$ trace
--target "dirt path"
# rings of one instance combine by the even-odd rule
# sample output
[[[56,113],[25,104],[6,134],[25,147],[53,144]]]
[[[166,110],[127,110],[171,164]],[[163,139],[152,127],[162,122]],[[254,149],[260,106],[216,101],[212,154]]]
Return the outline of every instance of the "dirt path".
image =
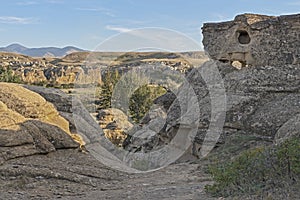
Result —
[[[199,164],[194,164],[182,163],[169,166],[159,171],[143,174],[129,174],[116,171],[109,168],[100,163],[88,154],[78,153],[77,150],[63,150],[45,155],[38,155],[12,160],[0,166],[0,199],[61,199],[68,200],[79,199],[96,200],[109,199],[113,200],[126,199],[152,200],[161,199],[178,199],[182,200],[189,199],[211,199],[204,193],[203,189],[206,184],[210,183],[211,179],[200,170],[198,168]]]

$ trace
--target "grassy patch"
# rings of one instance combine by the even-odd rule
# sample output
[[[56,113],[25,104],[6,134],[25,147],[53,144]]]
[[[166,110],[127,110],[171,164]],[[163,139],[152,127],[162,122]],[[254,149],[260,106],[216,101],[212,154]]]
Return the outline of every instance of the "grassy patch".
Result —
[[[244,151],[237,157],[235,159],[228,162],[223,162],[208,168],[214,179],[215,184],[206,186],[206,191],[215,196],[225,196],[223,197],[242,195],[261,195],[275,191],[286,191],[294,187],[299,186],[300,174],[300,139],[295,138],[286,141],[278,146],[262,147],[258,147],[254,149]]]

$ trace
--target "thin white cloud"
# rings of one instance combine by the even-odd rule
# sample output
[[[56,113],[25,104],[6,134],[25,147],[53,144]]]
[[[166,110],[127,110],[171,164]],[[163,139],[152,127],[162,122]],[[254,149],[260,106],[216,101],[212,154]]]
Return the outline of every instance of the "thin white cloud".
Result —
[[[64,0],[46,0],[46,3],[56,4],[60,4],[64,3]]]
[[[106,15],[111,17],[115,17],[115,16],[114,12],[110,9],[104,8],[76,8],[76,10],[83,11],[95,12],[99,12]]]
[[[132,30],[128,28],[115,26],[107,25],[105,28],[108,30],[116,31],[122,33],[131,31]]]
[[[16,4],[20,6],[26,6],[35,5],[39,3],[35,1],[23,1],[21,2],[17,2]]]
[[[0,23],[5,24],[31,24],[36,22],[37,21],[33,18],[26,18],[11,16],[0,16]]]
[[[39,1],[27,0],[22,0],[24,1],[17,2],[16,5],[21,6],[29,6],[41,4],[63,4],[64,2],[64,0],[45,0],[41,1],[37,2]]]

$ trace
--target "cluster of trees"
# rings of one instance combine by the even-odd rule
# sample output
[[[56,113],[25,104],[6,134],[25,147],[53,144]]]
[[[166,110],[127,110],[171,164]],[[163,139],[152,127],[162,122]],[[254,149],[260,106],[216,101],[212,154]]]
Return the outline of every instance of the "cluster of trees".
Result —
[[[98,95],[99,97],[99,109],[104,109],[109,108],[113,106],[119,109],[128,114],[131,118],[131,120],[137,123],[142,119],[149,110],[153,104],[154,99],[164,94],[166,91],[163,87],[156,85],[150,85],[148,78],[141,73],[133,70],[127,73],[123,77],[117,70],[113,71],[108,70],[105,74],[103,78],[103,82],[100,86]]]

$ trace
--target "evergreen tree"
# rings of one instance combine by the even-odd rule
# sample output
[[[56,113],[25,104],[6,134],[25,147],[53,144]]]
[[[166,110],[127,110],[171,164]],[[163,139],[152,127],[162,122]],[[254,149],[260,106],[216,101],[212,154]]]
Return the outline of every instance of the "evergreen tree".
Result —
[[[111,106],[111,99],[113,90],[116,84],[120,78],[119,72],[116,70],[112,72],[109,69],[104,76],[103,82],[100,87],[99,102],[99,108],[102,109],[110,108]]]

